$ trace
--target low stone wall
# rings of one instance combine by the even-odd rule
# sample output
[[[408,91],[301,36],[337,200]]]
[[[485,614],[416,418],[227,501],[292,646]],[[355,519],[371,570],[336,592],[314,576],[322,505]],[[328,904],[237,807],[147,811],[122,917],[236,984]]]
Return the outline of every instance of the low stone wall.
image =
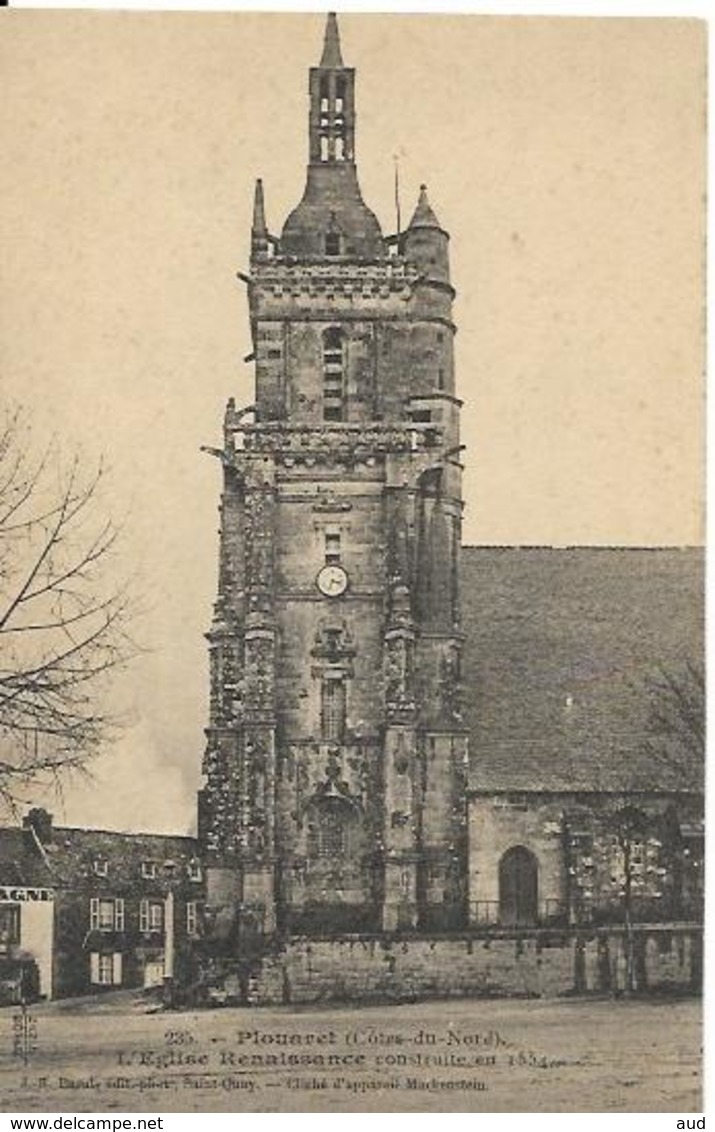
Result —
[[[244,966],[240,991],[237,969],[224,982],[229,999],[244,999],[256,1004],[313,1003],[329,1001],[392,1002],[455,997],[554,997],[578,993],[621,993],[626,987],[628,938],[620,927],[587,932],[574,930],[431,937],[392,938],[359,936],[325,939],[290,938],[275,951],[254,962],[248,977]],[[636,990],[654,992],[699,990],[702,974],[702,929],[693,926],[637,929],[632,940]]]

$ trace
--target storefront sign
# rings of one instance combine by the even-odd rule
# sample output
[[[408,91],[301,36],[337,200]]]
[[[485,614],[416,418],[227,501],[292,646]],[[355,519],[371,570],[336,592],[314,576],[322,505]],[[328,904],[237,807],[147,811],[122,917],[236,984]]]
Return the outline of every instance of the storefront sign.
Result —
[[[33,888],[0,886],[0,901],[23,902],[47,902],[54,900],[54,891],[43,888]]]

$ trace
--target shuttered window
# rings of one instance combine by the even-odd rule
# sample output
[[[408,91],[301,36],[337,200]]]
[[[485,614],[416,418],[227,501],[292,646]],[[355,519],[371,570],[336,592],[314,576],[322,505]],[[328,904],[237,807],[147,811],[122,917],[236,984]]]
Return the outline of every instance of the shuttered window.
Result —
[[[122,982],[123,958],[120,952],[113,953],[91,952],[90,957],[90,981],[93,985],[106,986],[120,986]]]
[[[323,334],[323,417],[325,421],[341,421],[345,419],[344,368],[343,333],[338,327],[332,327],[325,330]]]
[[[125,928],[124,899],[105,898],[91,897],[90,902],[90,930],[108,932],[114,931],[123,932]]]
[[[162,932],[164,924],[164,908],[162,902],[143,899],[140,903],[140,932],[145,933],[158,933]]]

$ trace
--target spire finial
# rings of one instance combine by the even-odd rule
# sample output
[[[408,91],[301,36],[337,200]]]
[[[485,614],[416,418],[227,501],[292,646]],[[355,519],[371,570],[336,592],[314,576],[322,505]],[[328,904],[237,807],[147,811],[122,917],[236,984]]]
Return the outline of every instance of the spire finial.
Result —
[[[262,179],[258,178],[255,185],[252,230],[254,235],[263,235],[267,234],[267,228],[265,214],[264,196]]]
[[[262,179],[258,178],[255,185],[252,223],[251,232],[251,254],[255,257],[264,257],[267,253],[270,239],[266,222]]]
[[[319,64],[321,68],[344,68],[341,52],[339,32],[336,13],[330,11],[327,16],[322,57]]]

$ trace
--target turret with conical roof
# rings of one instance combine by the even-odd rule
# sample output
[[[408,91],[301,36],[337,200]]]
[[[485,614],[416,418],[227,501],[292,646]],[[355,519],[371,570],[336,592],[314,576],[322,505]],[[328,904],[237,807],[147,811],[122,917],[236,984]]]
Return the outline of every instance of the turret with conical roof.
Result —
[[[427,195],[427,187],[424,183],[420,185],[420,191],[418,202],[408,228],[409,230],[413,230],[417,228],[435,228],[441,231],[441,227],[435,213],[430,204]]]
[[[407,259],[419,266],[427,280],[449,285],[450,279],[448,249],[449,235],[441,226],[428,198],[426,185],[422,183],[416,208],[408,226],[402,236],[400,249]]]

